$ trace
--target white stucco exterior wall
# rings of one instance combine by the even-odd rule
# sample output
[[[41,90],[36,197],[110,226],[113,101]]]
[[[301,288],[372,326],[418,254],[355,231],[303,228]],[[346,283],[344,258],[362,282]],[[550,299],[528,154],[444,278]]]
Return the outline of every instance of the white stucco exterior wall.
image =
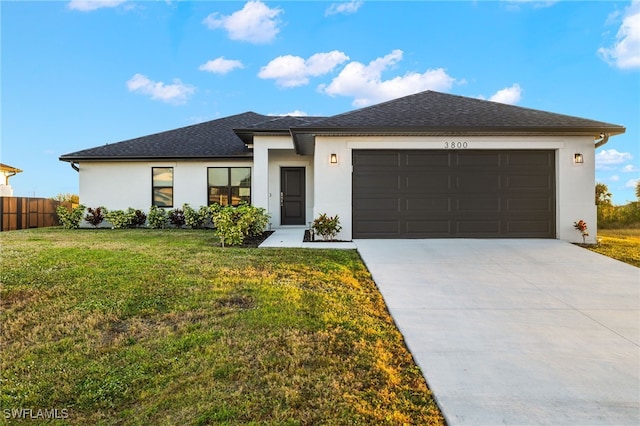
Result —
[[[147,212],[152,204],[152,167],[173,167],[174,176],[173,191],[173,208],[181,208],[186,202],[195,208],[208,205],[207,167],[251,167],[251,162],[231,161],[206,162],[202,161],[163,161],[160,162],[80,162],[80,173],[79,190],[80,202],[88,207],[95,207],[102,206],[112,210],[123,210],[130,207]]]
[[[445,142],[462,141],[467,143],[467,149],[533,149],[556,150],[556,238],[574,242],[583,242],[580,233],[574,229],[573,222],[582,219],[588,223],[590,235],[587,242],[595,242],[597,230],[595,198],[595,148],[593,138],[573,136],[563,137],[425,137],[326,137],[318,136],[316,140],[315,170],[317,175],[315,189],[314,218],[323,212],[332,215],[338,214],[343,228],[338,238],[351,240],[352,230],[352,162],[352,151],[359,149],[445,149]],[[584,164],[574,164],[574,153],[583,153]],[[330,165],[329,160],[331,153],[338,154],[338,165]]]
[[[301,156],[296,154],[290,136],[255,136],[254,141],[254,162],[240,161],[210,161],[80,162],[80,202],[88,207],[104,206],[110,209],[132,208],[148,211],[152,198],[152,167],[174,167],[174,209],[188,203],[195,208],[207,204],[207,167],[252,167],[252,204],[266,209],[271,216],[272,227],[280,227],[280,167],[306,167],[306,224],[322,213],[339,216],[343,229],[337,237],[349,241],[352,237],[352,150],[361,149],[445,149],[445,142],[459,141],[467,142],[467,149],[553,149],[556,155],[556,237],[567,241],[582,242],[581,234],[572,226],[574,222],[581,219],[588,223],[590,235],[586,241],[595,243],[597,231],[595,197],[595,150],[593,138],[581,136],[553,137],[338,137],[317,136],[314,156]],[[574,164],[574,153],[582,153],[584,164]],[[338,156],[338,164],[330,164],[331,153]]]

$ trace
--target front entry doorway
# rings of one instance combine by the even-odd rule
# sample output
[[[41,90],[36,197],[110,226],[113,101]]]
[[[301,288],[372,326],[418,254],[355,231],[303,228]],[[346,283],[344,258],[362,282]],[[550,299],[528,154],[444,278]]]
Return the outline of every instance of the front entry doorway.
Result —
[[[305,195],[305,167],[281,167],[281,191],[280,195],[281,217],[281,225],[304,225],[306,216]]]

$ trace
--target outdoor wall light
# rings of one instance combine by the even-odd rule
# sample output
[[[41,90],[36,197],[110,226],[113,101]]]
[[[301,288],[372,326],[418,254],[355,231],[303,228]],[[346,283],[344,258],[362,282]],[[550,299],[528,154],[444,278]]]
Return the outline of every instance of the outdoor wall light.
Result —
[[[580,164],[584,163],[584,159],[583,154],[579,153],[575,153],[574,156],[574,163],[576,164]]]
[[[337,154],[333,153],[331,154],[330,155],[330,164],[336,164],[338,163],[338,159]]]

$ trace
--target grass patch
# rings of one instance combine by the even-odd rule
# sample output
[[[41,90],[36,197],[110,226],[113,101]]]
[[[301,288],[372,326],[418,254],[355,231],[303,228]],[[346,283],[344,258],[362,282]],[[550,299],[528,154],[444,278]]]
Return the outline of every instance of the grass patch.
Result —
[[[628,229],[604,229],[598,230],[598,244],[586,246],[589,249],[607,256],[640,268],[640,228],[630,228]]]
[[[418,368],[408,352],[366,268],[355,251],[324,250],[220,248],[212,232],[185,230],[89,230],[73,231],[53,228],[0,233],[1,259],[0,277],[1,315],[0,406],[4,409],[67,409],[65,424],[231,424],[443,424],[443,419]]]

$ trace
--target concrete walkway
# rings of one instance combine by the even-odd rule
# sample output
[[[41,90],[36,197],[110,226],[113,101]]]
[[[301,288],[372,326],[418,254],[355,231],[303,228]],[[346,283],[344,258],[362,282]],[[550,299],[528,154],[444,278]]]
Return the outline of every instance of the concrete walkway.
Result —
[[[274,248],[278,247],[305,248],[330,249],[355,249],[356,247],[353,242],[303,242],[305,231],[307,228],[303,226],[286,226],[288,227],[276,228],[274,233],[267,238],[258,248]]]
[[[640,269],[558,240],[450,240],[355,240],[356,246],[384,297],[391,314],[443,411],[449,425],[533,425],[640,425]]]

